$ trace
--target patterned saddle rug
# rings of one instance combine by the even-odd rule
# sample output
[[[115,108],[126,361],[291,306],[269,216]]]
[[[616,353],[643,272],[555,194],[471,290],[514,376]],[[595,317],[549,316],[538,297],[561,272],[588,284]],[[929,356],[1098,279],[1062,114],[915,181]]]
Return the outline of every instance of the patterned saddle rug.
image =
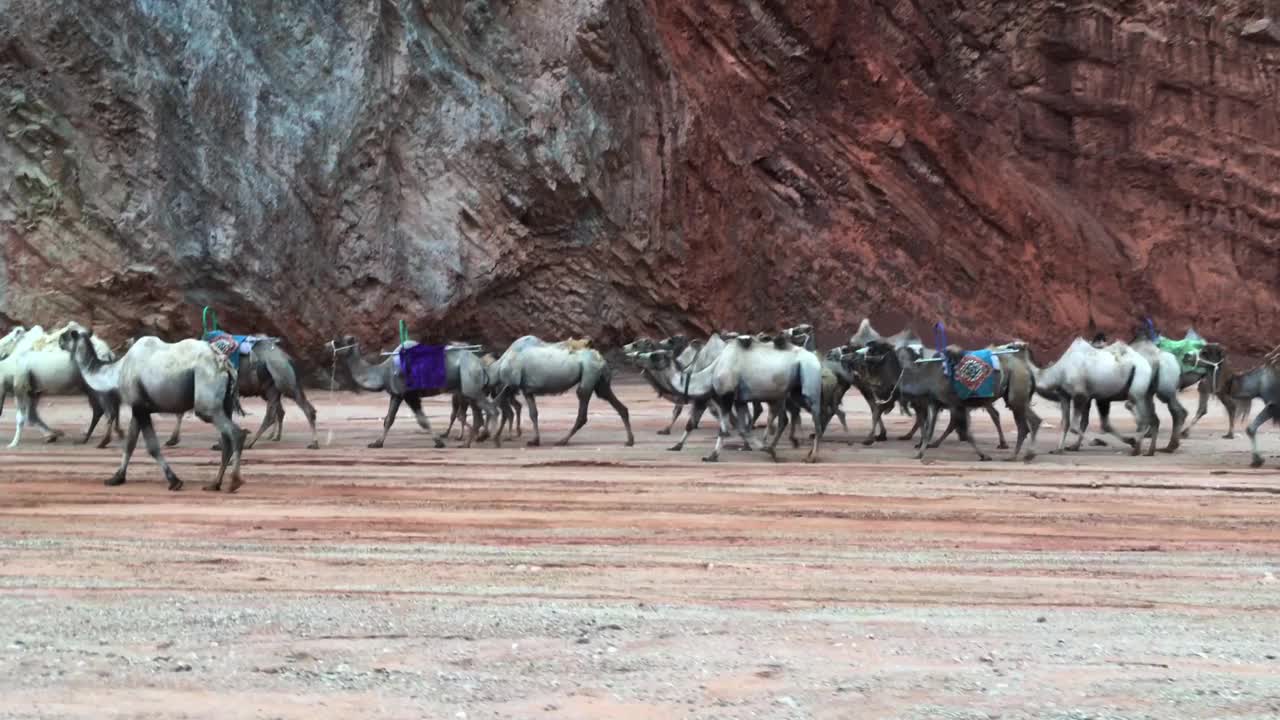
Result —
[[[990,350],[966,351],[961,358],[955,362],[952,371],[952,384],[958,396],[963,399],[978,398],[982,399],[995,397],[997,390],[1000,369],[998,357]]]
[[[1199,364],[1199,354],[1208,343],[1202,338],[1190,336],[1181,340],[1176,340],[1160,336],[1156,343],[1158,348],[1173,355],[1178,359],[1182,372],[1187,373],[1206,374],[1210,369]]]
[[[218,330],[205,332],[203,339],[228,360],[234,368],[239,369],[240,356],[250,354],[257,343],[273,339],[267,336],[259,335],[234,335]]]
[[[420,344],[409,347],[401,347],[398,352],[398,363],[408,391],[424,391],[441,389],[447,386],[447,372],[445,360],[445,345],[424,345]]]

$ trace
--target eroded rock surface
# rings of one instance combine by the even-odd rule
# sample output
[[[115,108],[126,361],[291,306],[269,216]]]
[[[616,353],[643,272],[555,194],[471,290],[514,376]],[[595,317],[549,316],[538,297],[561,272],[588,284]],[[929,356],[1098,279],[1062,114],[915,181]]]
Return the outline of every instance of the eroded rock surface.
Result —
[[[1280,337],[1280,123],[1275,26],[1262,2],[1053,1],[1001,2],[563,0],[558,2],[217,0],[129,1],[7,0],[0,26],[0,314],[12,321],[54,324],[75,317],[118,339],[138,332],[191,335],[203,304],[216,304],[226,326],[285,335],[304,356],[341,330],[388,342],[401,316],[424,335],[504,342],[523,333],[592,335],[601,346],[640,332],[761,328],[809,320],[837,338],[864,316],[946,320],[954,335],[982,339],[1020,336],[1054,351],[1093,326],[1121,335],[1145,314],[1179,336],[1188,323],[1246,353],[1269,349]]]

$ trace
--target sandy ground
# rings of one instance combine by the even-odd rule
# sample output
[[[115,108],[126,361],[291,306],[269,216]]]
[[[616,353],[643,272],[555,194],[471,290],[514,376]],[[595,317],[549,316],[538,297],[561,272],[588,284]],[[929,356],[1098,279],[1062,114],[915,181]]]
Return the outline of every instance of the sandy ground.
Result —
[[[850,447],[835,429],[817,466],[798,463],[803,451],[785,450],[781,465],[735,449],[718,465],[700,463],[713,435],[701,429],[681,454],[659,435],[670,408],[640,384],[625,384],[619,393],[631,409],[638,446],[625,449],[620,422],[604,402],[594,402],[589,424],[570,447],[434,449],[405,412],[383,450],[368,450],[386,406],[383,396],[315,393],[325,448],[310,452],[300,412],[290,406],[284,443],[265,443],[245,456],[245,487],[235,496],[199,492],[215,469],[211,427],[191,420],[182,447],[166,452],[189,489],[171,494],[145,451],[139,452],[127,486],[104,488],[119,451],[40,442],[36,433],[0,459],[0,715],[7,718],[1053,718],[1280,718],[1280,481],[1275,430],[1264,430],[1268,468],[1249,470],[1246,439],[1221,440],[1225,419],[1217,406],[1177,455],[1135,459],[1109,447],[1022,463],[976,463],[968,447],[951,440],[928,466],[911,460],[906,442]],[[54,426],[73,431],[88,416],[81,400],[53,399],[44,413]],[[557,439],[573,418],[571,397],[541,402],[545,435]],[[869,422],[860,400],[847,401],[859,437]],[[986,417],[974,416],[979,440],[990,449],[995,443]],[[439,430],[447,419],[447,403],[437,399],[428,409]],[[264,406],[251,399],[246,424],[256,428]],[[1057,443],[1051,426],[1039,438],[1043,452]],[[893,415],[891,431],[905,432],[910,418]]]

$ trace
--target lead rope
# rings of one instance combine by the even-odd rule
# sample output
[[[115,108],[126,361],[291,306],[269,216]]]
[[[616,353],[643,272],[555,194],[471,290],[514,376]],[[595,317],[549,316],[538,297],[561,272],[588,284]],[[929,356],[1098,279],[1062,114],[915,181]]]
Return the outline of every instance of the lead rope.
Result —
[[[330,407],[335,407],[334,403],[336,379],[336,369],[337,359],[339,351],[354,348],[355,344],[339,347],[330,341],[331,355],[331,372],[329,388],[329,401]],[[331,426],[327,433],[326,442],[326,446],[331,445],[333,438],[333,430]]]

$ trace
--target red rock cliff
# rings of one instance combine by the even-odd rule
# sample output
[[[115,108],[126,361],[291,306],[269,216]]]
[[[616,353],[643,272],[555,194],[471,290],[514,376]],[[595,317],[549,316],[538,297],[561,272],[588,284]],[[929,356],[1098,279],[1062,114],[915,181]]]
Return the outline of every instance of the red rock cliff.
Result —
[[[0,29],[0,222],[5,238],[0,276],[0,313],[14,322],[90,321],[108,335],[192,333],[203,304],[217,304],[226,326],[286,335],[305,354],[339,331],[389,341],[401,316],[425,334],[503,342],[523,333],[593,335],[602,346],[641,332],[763,328],[812,321],[831,339],[847,333],[862,316],[946,320],[955,338],[1026,338],[1053,350],[1092,326],[1122,334],[1145,314],[1176,335],[1189,324],[1250,354],[1280,342],[1280,93],[1280,37],[1261,2],[1101,1],[567,0],[556,2],[338,0],[322,13],[303,0],[157,3],[14,0]]]

